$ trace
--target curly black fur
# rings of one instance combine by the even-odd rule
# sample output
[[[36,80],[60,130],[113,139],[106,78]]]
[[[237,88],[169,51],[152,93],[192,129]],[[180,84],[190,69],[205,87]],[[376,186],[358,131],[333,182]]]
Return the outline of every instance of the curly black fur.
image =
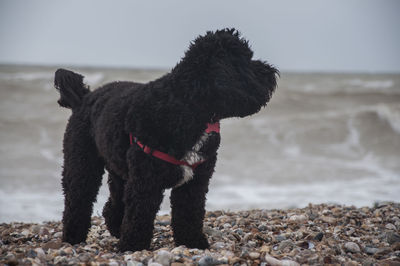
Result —
[[[207,124],[231,117],[244,117],[258,112],[270,99],[275,89],[277,70],[264,62],[252,59],[253,53],[246,42],[235,29],[226,29],[208,33],[194,40],[183,58],[169,73],[154,81],[144,84],[129,82],[115,82],[107,84],[91,93],[83,83],[83,76],[67,70],[56,70],[55,85],[61,94],[60,105],[73,111],[68,123],[64,139],[64,163],[62,184],[65,196],[65,207],[63,215],[63,240],[72,244],[85,241],[89,229],[93,203],[96,199],[105,167],[109,173],[110,198],[104,207],[103,213],[108,228],[112,235],[120,238],[119,247],[120,251],[148,249],[152,238],[153,222],[163,197],[164,190],[171,187],[172,224],[175,242],[193,248],[208,248],[208,243],[202,231],[206,197],[209,181],[214,171],[220,139],[219,133],[213,132],[203,136]],[[180,159],[185,157],[200,139],[204,140],[197,154],[207,160],[194,170],[192,178],[177,187],[184,175],[183,167],[166,162],[143,152],[139,145],[129,145],[130,132],[146,145]]]

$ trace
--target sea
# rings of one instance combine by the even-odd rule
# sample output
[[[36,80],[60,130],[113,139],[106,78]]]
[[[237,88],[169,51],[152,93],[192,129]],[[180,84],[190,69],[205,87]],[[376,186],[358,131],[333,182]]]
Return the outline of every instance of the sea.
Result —
[[[221,120],[221,145],[215,173],[210,184],[206,207],[207,210],[238,210],[304,207],[310,204],[328,203],[360,206],[369,206],[382,201],[400,201],[400,74],[382,74],[360,73],[343,74],[335,73],[292,73],[282,72],[278,82],[278,87],[268,106],[255,115],[241,119],[235,118]],[[59,107],[57,103],[59,96],[53,85],[54,73],[57,67],[0,65],[0,222],[22,221],[27,222],[61,220],[63,208],[63,196],[61,186],[61,174],[63,161],[62,140],[70,110]],[[121,80],[147,82],[163,75],[168,70],[68,67],[85,76],[85,81],[93,89],[110,81]],[[108,197],[108,190],[105,176],[92,215],[101,215],[102,208]],[[161,214],[170,213],[169,192],[167,190],[160,210]]]

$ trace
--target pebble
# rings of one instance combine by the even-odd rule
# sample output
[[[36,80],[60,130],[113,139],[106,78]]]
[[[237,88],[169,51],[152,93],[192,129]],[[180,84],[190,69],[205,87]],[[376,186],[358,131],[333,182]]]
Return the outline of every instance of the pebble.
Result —
[[[28,237],[30,233],[30,231],[26,229],[24,230],[20,233],[20,234],[25,237]]]
[[[358,253],[360,252],[360,248],[356,243],[352,242],[348,242],[344,244],[344,248],[348,251],[354,253]]]
[[[250,258],[253,259],[258,259],[260,257],[260,253],[256,252],[250,252],[249,255]]]
[[[171,262],[172,258],[172,254],[169,252],[164,250],[160,250],[155,256],[154,261],[164,266],[169,266]]]
[[[79,261],[84,262],[88,262],[90,259],[91,258],[89,254],[85,253],[82,253],[78,255],[78,257]]]
[[[210,256],[205,256],[201,258],[198,263],[199,266],[204,266],[217,265],[218,263],[219,262],[212,257]]]
[[[148,263],[148,266],[164,266],[162,264],[155,262],[152,262]]]
[[[289,221],[298,223],[302,223],[308,220],[308,217],[306,215],[302,215],[303,214],[299,215],[294,215],[290,216]]]
[[[389,223],[385,225],[385,228],[389,230],[397,230],[396,226],[391,223]]]
[[[275,237],[276,241],[280,242],[286,240],[287,239],[286,236],[282,235],[279,235]]]
[[[67,247],[63,249],[62,249],[65,254],[70,255],[74,254],[74,251],[72,247]]]
[[[61,238],[62,236],[62,232],[56,232],[53,236],[56,238]]]
[[[32,258],[36,258],[37,257],[37,253],[33,250],[28,250],[28,253],[27,251],[26,256]]]
[[[140,262],[136,261],[129,260],[127,263],[127,266],[144,266],[144,264]]]
[[[290,260],[279,260],[267,254],[265,257],[265,260],[269,265],[274,266],[300,266],[300,264],[294,261]]]
[[[209,236],[217,238],[221,238],[223,237],[223,233],[221,231],[213,229],[214,228],[209,227],[205,227],[203,230],[205,234],[209,235]]]
[[[39,235],[42,236],[49,235],[49,230],[45,227],[41,227],[39,231]]]
[[[224,242],[214,242],[216,243],[212,244],[212,248],[217,249],[221,249],[225,247],[226,245],[226,243]]]
[[[393,232],[388,232],[386,235],[387,242],[390,244],[393,244],[397,242],[400,242],[400,235],[397,234]]]
[[[59,249],[62,245],[62,243],[58,240],[54,240],[50,241],[46,243],[42,246],[44,250],[53,249]]]
[[[42,259],[45,258],[46,255],[43,249],[41,248],[35,248],[34,250],[36,253],[38,258]]]
[[[39,234],[40,230],[41,227],[38,225],[33,225],[31,228],[32,233],[35,234]]]
[[[321,219],[322,221],[327,223],[332,224],[332,225],[337,223],[337,219],[333,217],[329,216],[322,216]]]
[[[118,262],[114,260],[110,260],[108,263],[108,266],[119,266],[119,263]]]
[[[322,232],[319,232],[314,238],[314,240],[321,241],[324,235]]]
[[[364,252],[370,255],[373,255],[379,252],[379,249],[374,247],[365,247]]]

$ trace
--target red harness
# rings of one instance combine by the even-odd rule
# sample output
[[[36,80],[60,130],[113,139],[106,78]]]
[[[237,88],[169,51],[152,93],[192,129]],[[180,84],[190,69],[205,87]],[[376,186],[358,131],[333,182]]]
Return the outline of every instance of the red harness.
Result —
[[[147,154],[149,154],[157,158],[176,165],[183,165],[191,167],[193,170],[198,166],[204,162],[206,160],[203,160],[194,164],[190,164],[185,161],[181,160],[178,160],[174,157],[166,153],[156,150],[152,149],[138,141],[137,138],[132,135],[132,133],[129,133],[130,141],[131,146],[135,143]],[[220,133],[220,124],[221,123],[217,122],[212,124],[208,123],[205,132],[209,133],[213,132]]]

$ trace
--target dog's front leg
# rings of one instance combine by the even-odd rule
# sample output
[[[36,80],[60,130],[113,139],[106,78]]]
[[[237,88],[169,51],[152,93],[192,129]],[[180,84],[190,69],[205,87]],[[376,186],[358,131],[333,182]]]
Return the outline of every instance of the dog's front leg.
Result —
[[[126,183],[124,201],[125,206],[124,215],[120,230],[120,236],[119,247],[120,251],[136,251],[145,249],[149,249],[153,233],[154,225],[154,220],[163,198],[163,189],[142,190],[137,188],[137,184],[136,184],[130,180]]]
[[[191,248],[207,249],[209,245],[207,240],[203,233],[203,223],[205,212],[205,208],[206,194],[208,190],[209,181],[213,173],[216,160],[216,156],[208,160],[197,168],[195,171],[193,179],[187,183],[172,190],[171,195],[172,219],[172,225],[174,233],[174,238],[176,245],[184,245]]]
[[[151,170],[154,170],[153,166],[149,160],[153,160],[152,158],[148,158],[146,154],[143,154],[138,163],[135,166],[132,161],[129,167],[129,177],[125,184],[124,195],[124,214],[120,230],[119,251],[136,251],[145,249],[149,249],[153,233],[154,225],[154,220],[163,198],[164,189],[162,188],[157,175]],[[128,151],[128,161],[133,154],[132,150],[130,156]]]

